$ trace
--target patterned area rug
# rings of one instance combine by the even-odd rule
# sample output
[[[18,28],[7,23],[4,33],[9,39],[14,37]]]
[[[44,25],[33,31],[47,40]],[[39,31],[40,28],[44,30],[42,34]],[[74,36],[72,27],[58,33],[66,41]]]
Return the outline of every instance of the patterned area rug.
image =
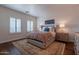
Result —
[[[50,46],[45,49],[42,49],[33,45],[29,43],[27,43],[27,39],[23,39],[25,40],[21,40],[14,42],[13,41],[13,45],[18,49],[19,49],[20,52],[25,55],[63,55],[65,47],[65,43],[57,42],[58,41],[53,42]]]

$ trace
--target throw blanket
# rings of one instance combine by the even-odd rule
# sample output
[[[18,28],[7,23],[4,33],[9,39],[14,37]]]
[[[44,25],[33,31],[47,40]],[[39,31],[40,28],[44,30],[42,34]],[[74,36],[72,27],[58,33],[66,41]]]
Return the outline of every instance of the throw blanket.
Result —
[[[32,32],[28,34],[27,37],[27,38],[36,40],[44,42],[46,42],[51,39],[55,38],[55,33],[53,32]]]

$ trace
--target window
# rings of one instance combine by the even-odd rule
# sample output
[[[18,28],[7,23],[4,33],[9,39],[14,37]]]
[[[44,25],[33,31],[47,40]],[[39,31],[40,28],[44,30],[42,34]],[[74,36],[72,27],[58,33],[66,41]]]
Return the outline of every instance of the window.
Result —
[[[18,32],[21,32],[21,20],[19,19],[15,20],[17,21],[16,29],[17,27],[16,31]]]
[[[27,21],[27,31],[29,32],[33,31],[33,21]]]
[[[10,21],[10,31],[11,33],[15,32],[15,18],[12,18],[11,16]]]
[[[10,20],[10,33],[21,32],[21,19],[17,19],[13,17],[11,17]]]

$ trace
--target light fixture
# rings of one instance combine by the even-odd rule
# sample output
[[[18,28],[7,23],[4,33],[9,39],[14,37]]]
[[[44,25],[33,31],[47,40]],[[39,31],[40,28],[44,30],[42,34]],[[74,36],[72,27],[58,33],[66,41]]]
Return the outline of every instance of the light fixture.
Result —
[[[29,11],[25,11],[25,14],[29,14]]]
[[[59,26],[60,28],[64,28],[66,26],[64,24],[60,24]]]

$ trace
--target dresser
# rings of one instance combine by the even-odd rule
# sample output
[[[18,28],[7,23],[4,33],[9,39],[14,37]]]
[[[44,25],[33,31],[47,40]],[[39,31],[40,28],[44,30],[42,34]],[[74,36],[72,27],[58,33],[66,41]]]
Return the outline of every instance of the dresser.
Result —
[[[68,33],[64,33],[60,32],[62,33],[57,32],[56,35],[56,40],[65,42],[69,42],[69,34]]]

